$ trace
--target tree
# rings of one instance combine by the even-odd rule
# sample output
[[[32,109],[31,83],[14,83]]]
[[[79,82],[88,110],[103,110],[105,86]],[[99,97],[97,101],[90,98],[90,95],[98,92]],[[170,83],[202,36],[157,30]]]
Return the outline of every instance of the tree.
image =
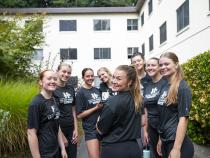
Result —
[[[0,75],[2,76],[6,76],[10,78],[22,77],[27,77],[32,75],[30,69],[31,62],[31,58],[35,48],[35,46],[40,46],[44,41],[44,36],[42,31],[40,30],[42,26],[44,17],[43,15],[34,15],[29,18],[25,24],[26,25],[21,25],[21,24],[24,20],[23,16],[18,15],[14,16],[2,15],[4,16],[0,16],[0,67],[1,67],[0,71]]]

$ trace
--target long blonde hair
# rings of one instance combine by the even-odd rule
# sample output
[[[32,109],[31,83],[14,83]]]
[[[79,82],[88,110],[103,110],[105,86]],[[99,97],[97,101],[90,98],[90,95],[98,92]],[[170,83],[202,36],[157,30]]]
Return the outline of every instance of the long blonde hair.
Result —
[[[130,90],[134,100],[135,107],[135,111],[138,112],[141,110],[143,99],[141,95],[140,89],[140,85],[137,72],[135,66],[131,65],[130,66],[126,65],[121,65],[117,67],[117,70],[121,70],[127,73],[127,77],[128,81],[132,81],[132,83],[130,87]]]
[[[175,73],[171,78],[169,82],[169,88],[168,93],[166,99],[166,104],[169,105],[173,104],[177,102],[177,97],[179,85],[181,81],[184,77],[184,76],[181,66],[179,65],[179,61],[177,55],[175,53],[171,52],[167,52],[163,54],[160,57],[160,58],[165,57],[172,60],[176,65],[177,63],[177,68]]]

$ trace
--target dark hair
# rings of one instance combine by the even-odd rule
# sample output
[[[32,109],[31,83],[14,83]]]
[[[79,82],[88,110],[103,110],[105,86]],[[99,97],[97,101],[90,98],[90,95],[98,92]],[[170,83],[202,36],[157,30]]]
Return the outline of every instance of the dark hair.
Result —
[[[84,78],[86,71],[91,70],[89,71],[95,72],[90,68],[84,68],[82,71],[82,78]]]
[[[143,53],[139,52],[134,52],[132,56],[131,57],[131,61],[134,57],[139,56],[144,60],[145,60],[144,55]]]
[[[127,73],[127,79],[130,81],[132,81],[132,83],[130,87],[130,90],[134,100],[135,108],[136,111],[140,111],[142,103],[142,99],[140,87],[140,83],[139,81],[137,72],[135,66],[131,65],[130,66],[126,65],[121,65],[116,68],[117,70],[121,70]]]

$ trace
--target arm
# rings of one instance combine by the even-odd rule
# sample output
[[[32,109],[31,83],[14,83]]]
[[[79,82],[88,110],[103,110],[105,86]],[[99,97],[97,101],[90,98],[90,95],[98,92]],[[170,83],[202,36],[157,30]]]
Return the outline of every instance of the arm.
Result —
[[[67,158],[67,155],[65,147],[63,140],[62,134],[63,136],[63,134],[59,126],[58,138],[59,146],[60,144],[62,158]]]
[[[148,129],[148,116],[147,118],[148,114],[147,110],[148,109],[144,108],[145,112],[144,117],[145,121],[145,125],[143,126],[144,132],[144,138],[145,144],[148,144],[149,142]],[[142,123],[142,125],[143,125],[143,124]]]
[[[174,145],[169,155],[169,158],[180,158],[181,154],[180,152],[183,141],[185,137],[187,127],[188,121],[188,117],[180,117],[179,120],[179,122],[177,127],[176,136],[175,140]]]
[[[88,116],[94,112],[102,108],[103,106],[103,105],[98,103],[96,106],[90,109],[84,111],[77,115],[77,118],[81,118],[79,119],[84,118]]]
[[[72,109],[74,121],[74,129],[72,139],[72,143],[75,144],[77,143],[78,139],[78,127],[77,123],[76,110],[75,106],[72,106]]]
[[[37,134],[37,130],[33,128],[34,129],[28,129],[27,132],[28,140],[31,153],[33,158],[41,158],[39,150],[39,148]]]

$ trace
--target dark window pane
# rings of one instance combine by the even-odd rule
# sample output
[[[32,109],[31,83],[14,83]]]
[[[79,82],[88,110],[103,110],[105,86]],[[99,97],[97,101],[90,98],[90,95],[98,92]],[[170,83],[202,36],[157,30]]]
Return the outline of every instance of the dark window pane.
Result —
[[[160,44],[166,41],[167,39],[167,33],[166,22],[164,22],[160,27]]]
[[[127,19],[127,30],[138,30],[138,19]]]
[[[111,49],[109,48],[94,48],[94,59],[111,59]]]
[[[76,31],[76,26],[77,28],[76,24],[76,20],[60,20],[59,22],[60,28],[59,26],[60,30],[61,31]]]
[[[149,38],[149,51],[152,51],[153,49],[153,36],[152,34]]]
[[[186,0],[177,10],[177,32],[179,31],[188,25],[189,25],[189,0]]]
[[[142,54],[145,55],[145,44],[142,44],[141,48],[142,46]]]
[[[141,16],[141,27],[144,23],[144,11]]]
[[[148,5],[148,11],[149,15],[150,15],[153,9],[153,7],[152,0],[149,0]]]
[[[97,31],[106,30],[110,30],[110,20],[94,20],[94,30]]]
[[[73,60],[77,59],[77,49],[75,48],[71,48],[67,49],[60,49],[60,59],[63,60],[69,60],[67,59]]]

